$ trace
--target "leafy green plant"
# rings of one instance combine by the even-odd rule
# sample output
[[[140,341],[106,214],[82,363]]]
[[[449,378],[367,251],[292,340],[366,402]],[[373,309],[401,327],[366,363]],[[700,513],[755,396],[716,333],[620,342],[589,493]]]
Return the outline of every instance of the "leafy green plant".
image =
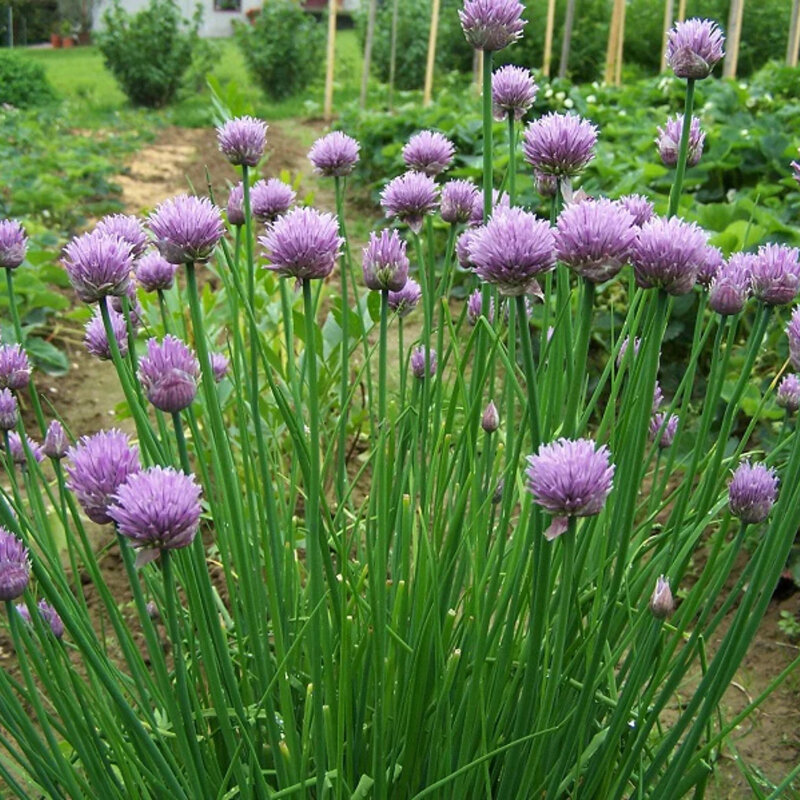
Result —
[[[56,98],[56,94],[46,77],[44,68],[40,65],[10,51],[0,50],[0,104],[6,104],[20,108],[27,108],[51,104]]]
[[[780,618],[777,624],[780,631],[789,639],[797,639],[800,635],[800,623],[795,613],[783,609],[780,613]]]

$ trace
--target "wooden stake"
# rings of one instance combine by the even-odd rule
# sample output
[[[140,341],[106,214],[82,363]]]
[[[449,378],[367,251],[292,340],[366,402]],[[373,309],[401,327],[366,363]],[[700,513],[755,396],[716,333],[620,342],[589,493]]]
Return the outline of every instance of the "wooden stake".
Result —
[[[332,117],[333,89],[334,80],[336,25],[338,0],[329,0],[329,9],[328,32],[326,73],[324,103],[324,112],[323,114],[325,121],[330,121]]]
[[[429,37],[426,69],[423,96],[423,106],[428,106],[431,102],[436,49],[438,28],[440,7],[440,0],[433,0],[432,4],[431,19]]]
[[[678,17],[678,21],[682,22],[685,21],[686,15],[686,10],[687,0],[679,0]]]
[[[567,0],[567,5],[563,33],[562,46],[559,67],[558,78],[566,78],[567,75],[574,21],[575,14],[576,0]]]
[[[556,6],[556,0],[548,0],[548,4],[546,22],[544,48],[542,72],[545,76],[549,77],[552,57],[552,49],[554,25],[554,21]]]
[[[673,23],[674,5],[674,0],[666,0],[665,4],[664,15],[663,32],[661,58],[660,69],[662,73],[666,68],[666,53],[668,36]]]
[[[388,86],[388,106],[390,110],[393,108],[393,100],[396,70],[397,52],[397,40],[398,12],[399,0],[393,0],[392,9],[391,32],[390,55],[389,88]]]
[[[369,0],[368,14],[363,63],[362,79],[359,104],[362,109],[366,106],[369,78],[371,66],[371,58],[374,36],[375,23],[377,0]]]
[[[728,23],[726,55],[725,56],[723,68],[723,77],[731,78],[735,78],[737,69],[740,40],[744,6],[744,0],[732,0],[730,8]]]
[[[617,43],[617,47],[614,82],[616,86],[621,86],[621,73],[623,60],[625,29],[626,13],[626,1],[622,0],[618,24]]]
[[[798,64],[798,52],[800,49],[800,0],[794,0],[792,8],[788,42],[787,45],[787,51],[786,62],[788,66],[796,67]]]
[[[608,38],[604,79],[607,84],[611,84],[615,80],[616,70],[616,61],[618,52],[619,24],[621,13],[621,8],[624,4],[625,0],[614,0]]]

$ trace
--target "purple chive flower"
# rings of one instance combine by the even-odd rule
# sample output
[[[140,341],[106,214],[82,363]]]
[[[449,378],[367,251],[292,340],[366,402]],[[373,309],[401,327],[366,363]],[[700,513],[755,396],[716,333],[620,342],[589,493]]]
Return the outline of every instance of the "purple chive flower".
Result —
[[[296,194],[292,187],[278,179],[273,178],[266,181],[260,180],[253,185],[250,195],[252,215],[261,222],[272,223],[279,215],[286,213],[296,200]]]
[[[482,417],[481,424],[482,429],[487,433],[494,433],[499,427],[500,420],[498,410],[493,401],[490,401],[485,410]]]
[[[528,457],[528,467],[526,471],[528,487],[536,503],[554,515],[583,517],[599,514],[613,486],[614,465],[610,463],[610,454],[606,446],[597,447],[593,441],[586,439],[570,440],[562,438],[548,444],[541,445],[537,454]]]
[[[58,614],[52,606],[42,599],[38,604],[38,610],[40,615],[49,628],[53,636],[58,639],[62,638],[65,630],[63,622]],[[28,625],[32,625],[32,619],[28,607],[23,604],[16,604],[15,609]]]
[[[655,141],[663,164],[668,167],[673,167],[677,165],[684,118],[683,114],[678,114],[675,118],[669,117],[664,128],[658,127],[658,136]],[[702,155],[705,138],[705,133],[701,130],[699,118],[693,116],[691,120],[687,152],[686,167],[695,167],[699,162]]]
[[[789,352],[791,362],[795,369],[800,370],[800,306],[794,308],[789,322],[786,329],[786,332],[789,343]]]
[[[244,202],[244,191],[242,181],[231,188],[229,193],[226,211],[229,224],[239,227],[245,225]]]
[[[472,213],[469,222],[470,226],[481,226],[484,222],[484,193],[480,190],[475,198]],[[496,189],[492,189],[492,213],[494,213],[499,209],[506,209],[510,207],[510,199],[508,194],[504,192],[502,193]]]
[[[198,530],[201,510],[199,499],[202,492],[194,477],[169,467],[154,466],[132,475],[118,487],[108,511],[109,516],[117,524],[119,532],[131,541],[134,547],[140,550],[139,565],[157,554],[155,551],[177,549],[189,546],[193,541]]]
[[[107,512],[116,491],[132,474],[140,471],[139,452],[135,445],[131,445],[127,434],[113,429],[82,437],[77,444],[67,450],[69,462],[66,467],[68,486],[75,494],[80,504],[89,518],[100,525],[113,521]]]
[[[252,167],[256,167],[264,153],[266,142],[267,123],[246,115],[229,120],[217,128],[217,137],[220,151],[224,154],[231,164]]]
[[[401,240],[396,230],[389,230],[383,229],[378,237],[372,231],[368,245],[363,250],[362,264],[364,283],[371,290],[378,291],[383,290],[400,291],[408,280],[409,261],[406,255],[406,242]]]
[[[534,170],[534,179],[535,189],[538,195],[542,198],[551,198],[555,196],[558,188],[558,180],[555,176],[541,172],[538,170]]]
[[[58,420],[52,420],[47,429],[43,444],[43,451],[44,455],[54,460],[59,460],[65,457],[69,446],[69,442],[63,426]]]
[[[466,315],[467,321],[470,326],[475,326],[483,313],[483,302],[481,289],[475,289],[470,295],[467,302],[467,308]]]
[[[332,271],[344,241],[338,234],[338,222],[334,216],[309,207],[294,208],[279,218],[268,228],[266,236],[258,238],[264,250],[264,254],[271,262],[266,268],[274,271],[282,277],[294,277],[298,281],[326,278]]]
[[[147,353],[140,359],[138,375],[141,384],[149,400],[156,408],[169,413],[176,413],[191,405],[196,395],[200,369],[199,363],[193,352],[179,339],[169,334],[159,343],[154,337],[147,341]]]
[[[137,297],[135,281],[129,283],[128,288],[124,296],[116,296],[111,298],[109,309],[124,316],[123,298],[127,296],[128,302],[128,313],[132,328],[137,332],[142,326],[142,320],[144,311]]]
[[[227,375],[230,364],[229,359],[222,353],[213,352],[210,355],[211,370],[215,381],[217,383],[221,382]]]
[[[31,367],[26,351],[18,344],[0,345],[0,388],[7,388],[16,391],[26,388],[30,381]]]
[[[779,407],[786,409],[787,413],[792,414],[797,412],[800,407],[800,379],[795,373],[789,373],[783,377],[778,387],[776,395],[776,401]]]
[[[4,219],[0,221],[0,267],[8,269],[15,269],[21,265],[25,258],[27,251],[28,239],[20,223],[16,220]]]
[[[496,120],[501,121],[512,116],[517,121],[522,119],[535,100],[539,88],[535,82],[530,71],[524,68],[513,65],[505,65],[494,72],[492,79],[492,99],[493,113]]]
[[[694,285],[707,242],[705,233],[694,223],[687,223],[677,217],[669,218],[655,217],[641,228],[632,250],[632,260],[637,285],[643,288],[660,288],[672,295],[688,294]]]
[[[721,265],[709,286],[709,308],[723,316],[737,314],[743,309],[750,295],[750,276],[755,256],[747,253],[734,253],[728,260]]]
[[[350,174],[358,161],[360,146],[357,140],[350,136],[339,131],[334,131],[316,140],[308,153],[308,157],[313,166],[316,173],[327,177],[342,177]]]
[[[26,467],[28,462],[28,449],[37,463],[41,462],[44,458],[43,447],[26,435],[24,444],[18,432],[9,432],[9,453],[13,462],[20,467]]]
[[[112,360],[112,350],[106,334],[106,329],[101,314],[97,310],[93,316],[85,325],[84,344],[90,354],[102,360]],[[124,359],[128,352],[128,342],[126,322],[121,314],[110,310],[109,315],[114,336],[121,355]]]
[[[6,388],[0,390],[0,431],[9,431],[14,429],[18,421],[18,406],[16,398],[10,389]]]
[[[422,297],[422,291],[420,285],[416,280],[409,278],[401,289],[397,291],[390,291],[388,295],[388,306],[393,311],[402,319],[410,314],[419,303]]]
[[[649,602],[649,607],[652,614],[658,619],[664,619],[670,616],[674,610],[675,606],[674,600],[669,583],[663,574],[657,578],[656,586]]]
[[[652,413],[653,415],[657,414],[659,409],[664,401],[664,397],[662,389],[659,382],[657,380],[654,388],[654,392],[652,404]]]
[[[568,205],[559,216],[555,238],[556,257],[581,277],[594,283],[601,283],[614,277],[628,261],[637,233],[632,216],[620,205],[607,199]]]
[[[74,289],[81,300],[87,303],[94,303],[108,296],[120,296],[127,291],[133,266],[133,260],[130,245],[118,235],[108,235],[98,230],[75,238],[65,247],[63,263]]]
[[[713,20],[694,18],[681,22],[677,22],[669,33],[666,51],[666,61],[677,77],[691,79],[703,79],[708,77],[716,64],[724,55],[723,47],[724,39],[722,31]]]
[[[150,243],[146,232],[141,221],[134,215],[112,214],[102,218],[97,224],[95,230],[106,235],[118,236],[129,244],[134,260],[142,256]]]
[[[442,187],[440,208],[443,221],[452,224],[461,224],[469,222],[472,216],[476,200],[480,196],[477,187],[471,182],[467,180],[451,180]]]
[[[156,244],[163,257],[169,262],[177,265],[189,262],[202,262],[208,260],[223,234],[224,230],[220,212],[208,199],[181,194],[163,201],[148,218],[148,224],[156,240]]]
[[[777,498],[778,478],[774,469],[761,464],[752,464],[744,460],[734,472],[729,487],[729,507],[732,514],[746,523],[760,523],[767,518]]]
[[[498,51],[519,40],[526,22],[522,17],[524,6],[517,0],[465,0],[463,9],[458,12],[463,31],[468,42],[476,49],[488,51]]]
[[[146,611],[148,616],[151,620],[156,621],[160,620],[161,616],[160,612],[157,605],[154,601],[149,601],[146,605]]]
[[[776,244],[768,244],[760,247],[751,265],[750,279],[752,296],[768,305],[785,305],[791,303],[796,296],[800,287],[800,253],[798,249]]]
[[[626,336],[621,343],[618,352],[615,363],[618,370],[621,366],[630,343],[630,337]],[[634,357],[639,353],[641,342],[641,338],[635,336],[633,344],[633,351]]]
[[[662,412],[657,412],[651,419],[649,431],[650,440],[655,442],[658,437],[658,447],[661,449],[669,448],[673,443],[677,430],[679,421],[679,417],[674,414],[667,419],[666,414]]]
[[[473,265],[470,259],[469,249],[474,238],[475,234],[475,229],[467,229],[458,238],[456,242],[456,256],[461,267],[465,269],[472,269]]]
[[[10,601],[20,597],[28,586],[31,569],[28,550],[18,538],[5,528],[0,527],[0,601]]]
[[[140,287],[146,292],[168,291],[173,286],[177,266],[168,262],[157,252],[151,252],[140,259],[136,264],[135,277]]]
[[[421,229],[424,216],[432,213],[436,210],[438,203],[438,187],[430,176],[414,171],[409,171],[393,179],[386,185],[381,194],[381,202],[385,215],[389,218],[396,217],[407,224],[413,232],[418,233]]]
[[[476,274],[483,280],[496,286],[501,294],[511,296],[525,295],[533,290],[536,276],[551,270],[555,265],[554,238],[553,230],[548,223],[519,208],[510,208],[494,215],[484,227],[475,230],[469,249],[470,259],[474,265]]]
[[[410,357],[410,365],[412,373],[416,378],[421,380],[425,379],[427,375],[434,376],[437,369],[437,352],[432,347],[427,353],[427,359],[425,349],[421,346],[413,350]],[[426,372],[426,361],[429,368]]]
[[[446,170],[452,162],[455,150],[451,141],[441,133],[425,130],[411,137],[403,148],[402,153],[404,161],[408,169],[422,173],[429,176],[435,176]]]
[[[551,112],[527,126],[523,139],[523,153],[526,161],[538,172],[559,177],[571,177],[577,175],[592,159],[597,138],[597,129],[591,122],[576,115]]]
[[[631,215],[634,219],[634,226],[640,227],[650,220],[654,215],[654,205],[645,197],[639,194],[631,194],[620,197],[617,202],[625,208]]]
[[[712,281],[720,270],[725,262],[724,258],[720,249],[709,244],[704,251],[703,259],[700,265],[696,279],[696,283],[707,290],[709,288]]]

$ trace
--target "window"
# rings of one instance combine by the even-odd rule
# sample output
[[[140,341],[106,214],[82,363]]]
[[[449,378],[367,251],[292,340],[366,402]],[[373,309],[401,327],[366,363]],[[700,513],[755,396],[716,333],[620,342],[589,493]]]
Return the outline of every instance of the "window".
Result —
[[[241,11],[241,0],[214,0],[214,11],[232,11],[237,12]]]

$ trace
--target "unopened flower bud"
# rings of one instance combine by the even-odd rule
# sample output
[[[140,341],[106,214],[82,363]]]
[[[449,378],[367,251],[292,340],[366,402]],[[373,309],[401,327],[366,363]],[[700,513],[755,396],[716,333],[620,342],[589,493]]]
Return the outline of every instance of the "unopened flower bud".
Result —
[[[649,607],[653,615],[659,619],[664,619],[671,615],[675,607],[674,599],[668,582],[664,575],[660,575],[657,580],[655,589],[649,603]]]
[[[482,417],[481,424],[482,427],[485,432],[490,434],[496,431],[499,426],[499,413],[493,401],[490,401],[486,408]]]

